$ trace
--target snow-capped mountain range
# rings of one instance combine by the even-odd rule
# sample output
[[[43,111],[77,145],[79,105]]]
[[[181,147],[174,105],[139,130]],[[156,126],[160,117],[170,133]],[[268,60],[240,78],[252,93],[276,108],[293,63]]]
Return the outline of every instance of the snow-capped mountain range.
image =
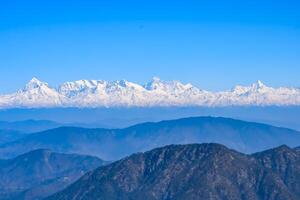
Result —
[[[184,84],[178,81],[164,81],[154,77],[151,82],[141,85],[124,80],[111,82],[99,80],[83,80],[72,82],[68,82],[64,83],[57,88],[51,87],[46,83],[34,78],[24,87],[24,88],[12,94],[0,95],[0,108],[17,108],[24,107],[28,108],[49,107],[142,107],[165,106],[258,106],[267,106],[272,105],[281,106],[300,105],[300,89],[284,87],[276,88],[268,87],[259,81],[249,86],[236,86],[231,90],[219,92],[212,92],[200,89],[190,84]]]

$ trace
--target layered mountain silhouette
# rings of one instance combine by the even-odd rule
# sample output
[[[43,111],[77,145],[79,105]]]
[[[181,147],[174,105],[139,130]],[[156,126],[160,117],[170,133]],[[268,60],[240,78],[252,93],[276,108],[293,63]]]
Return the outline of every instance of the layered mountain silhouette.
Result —
[[[128,200],[132,199],[155,200],[200,200],[204,199],[209,200],[295,200],[300,199],[300,151],[284,146],[251,155],[244,154],[229,149],[222,145],[216,144],[191,144],[189,145],[173,145],[155,149],[145,153],[138,153],[126,158],[88,173],[66,189],[46,199],[49,200],[85,200],[89,199],[98,200]]]
[[[98,158],[90,156],[86,156],[73,154],[65,154],[55,153],[49,150],[40,149],[19,156],[13,159],[5,160],[0,160],[0,199],[5,200],[25,200],[40,199],[61,190],[78,179],[87,172],[106,163]]]
[[[137,152],[143,152],[155,148],[171,144],[208,143],[219,143],[239,151],[246,153],[252,153],[261,151],[285,144],[293,147],[300,146],[300,133],[296,131],[288,129],[276,127],[258,123],[254,123],[225,118],[203,117],[194,117],[175,120],[164,121],[156,123],[146,123],[140,124],[124,129],[89,129],[70,127],[64,127],[37,133],[31,134],[22,139],[4,144],[0,146],[0,158],[11,158],[26,152],[42,148],[46,148],[56,152],[85,154],[97,156],[105,160],[116,160]]]

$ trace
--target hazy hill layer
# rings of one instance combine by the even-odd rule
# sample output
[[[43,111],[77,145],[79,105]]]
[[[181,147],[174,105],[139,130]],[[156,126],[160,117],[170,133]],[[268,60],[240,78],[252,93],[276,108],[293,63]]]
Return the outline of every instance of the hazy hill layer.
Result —
[[[293,130],[266,125],[225,118],[201,117],[194,117],[175,120],[164,121],[156,123],[145,123],[123,129],[90,129],[66,127],[59,128],[33,134],[19,140],[5,144],[0,146],[0,158],[9,158],[35,149],[44,148],[50,149],[56,152],[75,153],[95,155],[106,160],[115,160],[137,152],[141,152],[170,144],[208,143],[212,142],[222,144],[239,151],[246,153],[251,153],[264,150],[285,144],[293,147],[300,146],[300,133]]]

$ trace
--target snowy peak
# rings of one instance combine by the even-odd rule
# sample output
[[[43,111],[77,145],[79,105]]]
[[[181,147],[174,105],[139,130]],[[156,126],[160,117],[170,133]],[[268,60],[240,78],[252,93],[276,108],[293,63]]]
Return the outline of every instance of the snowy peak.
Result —
[[[44,82],[41,81],[36,78],[32,78],[25,86],[24,88],[16,92],[16,93],[0,96],[0,108],[15,107],[46,107],[61,106],[62,104],[61,98],[62,99],[63,98],[57,91],[57,90],[48,86],[48,83]]]
[[[177,91],[182,91],[188,90],[193,88],[193,85],[191,84],[184,84],[178,81],[164,81],[157,77],[153,77],[153,78],[151,82],[145,84],[144,87],[146,90],[150,90],[150,91],[154,90],[158,90],[166,92],[170,91],[173,92]]]
[[[153,76],[152,81],[149,82],[144,85],[144,88],[148,90],[155,90],[163,88],[165,84],[161,81],[159,77],[154,77]]]
[[[126,80],[120,80],[122,81],[118,81],[114,82],[114,84],[120,87],[131,90],[141,91],[145,90],[145,88],[138,84],[131,82],[130,82]]]
[[[32,90],[44,87],[48,87],[48,84],[39,80],[38,79],[34,77],[34,78],[31,79],[26,85],[23,90],[28,91],[28,90]]]
[[[265,84],[261,81],[259,80],[255,83],[256,87],[260,88],[265,87]]]
[[[25,86],[23,89],[18,91],[18,93],[24,93],[34,95],[48,95],[52,96],[52,95],[57,93],[57,91],[53,88],[49,87],[48,83],[44,82],[41,81],[36,78],[32,78]]]
[[[90,80],[81,80],[73,82],[68,82],[64,83],[58,87],[58,92],[64,95],[71,96],[73,96],[79,93],[86,92],[92,92],[96,88],[100,81]]]
[[[258,93],[263,92],[267,90],[272,90],[273,88],[266,86],[262,81],[258,80],[258,81],[254,83],[249,86],[244,86],[238,85],[234,87],[231,91],[233,92],[231,93],[238,94],[243,94]]]
[[[141,107],[158,106],[246,106],[253,105],[258,106],[275,105],[279,106],[294,105],[300,105],[300,89],[283,87],[277,88],[273,88],[265,85],[262,81],[258,81],[248,86],[235,86],[231,91],[217,92],[213,92],[202,90],[190,84],[185,84],[178,81],[165,81],[155,76],[152,80],[144,85],[142,85],[125,80],[114,81],[94,80],[80,80],[72,82],[65,82],[56,88],[50,87],[47,83],[34,78],[28,82],[24,88],[15,93],[0,96],[0,108],[31,107],[104,107],[124,106],[126,107],[135,106]]]
[[[33,77],[29,82],[30,83],[34,83],[32,84],[38,83],[36,84],[42,83],[40,80],[35,77]]]
[[[268,87],[261,81],[259,79],[257,82],[251,85],[252,90],[257,91],[262,90]]]

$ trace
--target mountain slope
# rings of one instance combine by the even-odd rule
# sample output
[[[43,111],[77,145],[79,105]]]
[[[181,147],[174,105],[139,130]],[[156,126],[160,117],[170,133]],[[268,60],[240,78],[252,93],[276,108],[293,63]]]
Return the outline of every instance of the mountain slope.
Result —
[[[85,173],[106,163],[95,157],[70,154],[64,154],[54,153],[48,150],[41,149],[30,152],[9,160],[2,160],[0,163],[0,199],[39,199],[54,193],[64,188],[76,180]]]
[[[265,152],[252,156],[245,155],[228,149],[222,145],[214,144],[195,144],[191,145],[173,145],[157,149],[141,154],[136,154],[107,166],[99,168],[87,174],[66,189],[46,199],[49,200],[81,200],[85,199],[118,200],[140,199],[149,200],[176,200],[187,199],[191,200],[196,199],[227,200],[294,200],[300,198],[299,193],[300,189],[299,185],[300,179],[290,179],[294,174],[289,177],[285,177],[284,171],[279,171],[264,165],[257,157],[266,159]],[[293,150],[288,148],[280,150],[282,155],[289,154],[289,152],[293,152],[295,159],[288,157],[284,160],[280,160],[279,165],[283,166],[292,163],[291,167],[293,174],[299,167],[300,154]],[[272,149],[271,154],[279,150]],[[291,184],[293,180],[294,185]]]
[[[290,191],[300,197],[300,151],[296,150],[298,148],[292,149],[286,146],[281,146],[281,147],[263,152],[261,153],[254,154],[254,157],[266,168],[278,174],[279,174],[281,179],[284,180],[285,185],[289,188]]]
[[[22,133],[17,131],[11,130],[1,130],[0,128],[0,145],[10,142],[20,139],[26,136]]]
[[[0,158],[6,158],[13,157],[32,150],[42,148],[47,148],[57,152],[75,153],[84,154],[95,155],[106,160],[116,160],[133,153],[146,151],[154,148],[172,144],[207,143],[211,142],[223,144],[231,148],[247,153],[257,152],[285,144],[290,146],[295,147],[300,145],[300,133],[296,131],[288,129],[275,127],[263,124],[247,122],[243,121],[225,118],[203,117],[194,117],[175,120],[164,121],[156,123],[145,123],[123,129],[89,129],[64,127],[33,134],[19,140],[9,143],[0,146]]]
[[[57,88],[52,88],[46,83],[33,78],[24,88],[15,93],[0,96],[0,108],[12,108],[27,107],[31,108],[48,107],[142,107],[165,106],[233,106],[243,106],[256,105],[260,106],[273,105],[279,106],[296,105],[300,105],[300,89],[284,87],[276,88],[269,87],[265,85],[260,81],[249,86],[236,86],[231,90],[219,92],[212,92],[200,89],[190,84],[184,84],[178,81],[164,81],[154,77],[151,82],[141,85],[124,80],[118,81],[88,80],[83,80],[72,82],[67,82],[62,84]]]

